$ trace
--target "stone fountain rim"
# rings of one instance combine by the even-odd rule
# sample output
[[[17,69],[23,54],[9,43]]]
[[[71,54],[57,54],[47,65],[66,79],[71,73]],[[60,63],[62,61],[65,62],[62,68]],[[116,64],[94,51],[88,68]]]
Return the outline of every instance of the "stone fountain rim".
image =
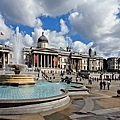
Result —
[[[34,75],[30,74],[6,74],[4,75],[0,75],[2,77],[34,77]]]
[[[15,66],[20,68],[28,66],[24,64],[8,64],[9,67],[14,68],[15,68]]]

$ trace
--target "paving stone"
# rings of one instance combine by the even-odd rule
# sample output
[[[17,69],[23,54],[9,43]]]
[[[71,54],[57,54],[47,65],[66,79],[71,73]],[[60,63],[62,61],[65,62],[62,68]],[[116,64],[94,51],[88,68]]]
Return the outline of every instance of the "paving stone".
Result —
[[[22,115],[20,116],[20,120],[45,120],[43,117],[38,114],[24,114],[26,115]]]
[[[58,113],[55,113],[49,116],[50,115],[46,116],[45,115],[45,120],[73,120],[71,119],[67,116],[61,113],[57,112]]]

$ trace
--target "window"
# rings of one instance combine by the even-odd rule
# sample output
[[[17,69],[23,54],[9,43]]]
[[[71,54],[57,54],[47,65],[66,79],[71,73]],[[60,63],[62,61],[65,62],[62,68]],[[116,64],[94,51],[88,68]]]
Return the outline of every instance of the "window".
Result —
[[[86,70],[86,66],[84,66],[84,70]]]
[[[64,65],[64,69],[66,69],[66,65]]]

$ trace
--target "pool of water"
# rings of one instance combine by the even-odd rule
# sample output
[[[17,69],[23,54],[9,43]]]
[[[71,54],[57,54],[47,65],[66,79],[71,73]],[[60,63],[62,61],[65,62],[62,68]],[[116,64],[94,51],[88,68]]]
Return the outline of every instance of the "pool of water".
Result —
[[[73,85],[75,84],[58,83],[42,82],[38,82],[34,85],[28,85],[16,87],[10,86],[0,86],[0,100],[15,100],[26,99],[30,99],[45,98],[55,96],[62,94],[61,88],[62,89],[66,89],[71,88],[72,84]]]

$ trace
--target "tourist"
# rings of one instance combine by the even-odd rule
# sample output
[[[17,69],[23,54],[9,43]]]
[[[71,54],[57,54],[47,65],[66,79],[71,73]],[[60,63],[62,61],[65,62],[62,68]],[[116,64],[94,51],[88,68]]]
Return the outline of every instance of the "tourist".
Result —
[[[92,84],[92,78],[90,76],[89,83],[90,84]]]
[[[120,97],[120,89],[118,89],[117,92],[117,97]]]
[[[78,77],[76,77],[76,83],[78,83]]]
[[[55,80],[55,76],[54,75],[53,80]]]
[[[102,88],[103,84],[102,79],[99,84],[100,86],[100,90],[102,90]]]
[[[80,76],[80,81],[82,81],[82,78]]]
[[[97,78],[97,83],[99,80],[99,78]]]
[[[107,81],[107,87],[109,91],[110,84],[110,80]]]
[[[104,89],[105,91],[106,82],[104,80],[103,83],[102,82]]]

